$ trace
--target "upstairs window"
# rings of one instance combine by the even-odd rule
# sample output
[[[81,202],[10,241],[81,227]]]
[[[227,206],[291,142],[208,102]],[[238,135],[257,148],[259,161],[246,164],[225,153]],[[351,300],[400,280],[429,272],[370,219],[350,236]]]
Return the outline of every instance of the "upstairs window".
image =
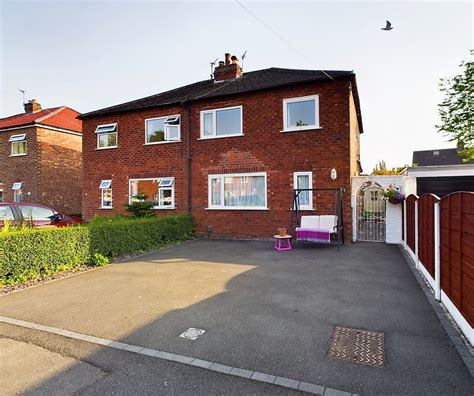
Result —
[[[243,135],[242,122],[242,106],[232,107],[218,109],[201,111],[201,138],[205,139],[208,138],[213,138]]]
[[[97,126],[95,133],[97,134],[97,149],[101,149],[116,148],[117,146],[117,138],[118,132],[117,123],[110,124],[106,124]]]
[[[13,196],[14,194],[13,201],[16,202],[20,202],[23,200],[22,187],[22,182],[16,182],[12,184]]]
[[[283,131],[293,131],[319,128],[319,97],[315,94],[314,96],[310,96],[286,99],[283,102],[284,127]]]
[[[9,140],[10,143],[11,141],[11,156],[21,156],[26,155],[27,151],[27,147],[26,134],[19,134],[17,135],[12,135]]]
[[[101,191],[101,208],[104,209],[112,209],[112,181],[110,180],[102,180],[100,185],[99,188]]]
[[[180,141],[180,123],[181,119],[179,115],[165,117],[153,118],[145,120],[145,130],[146,144],[152,144],[164,142],[176,141]]]
[[[129,204],[137,200],[136,196],[139,194],[146,196],[145,201],[153,203],[153,209],[174,209],[175,205],[174,198],[174,178],[170,177],[163,178],[135,179],[129,179]]]

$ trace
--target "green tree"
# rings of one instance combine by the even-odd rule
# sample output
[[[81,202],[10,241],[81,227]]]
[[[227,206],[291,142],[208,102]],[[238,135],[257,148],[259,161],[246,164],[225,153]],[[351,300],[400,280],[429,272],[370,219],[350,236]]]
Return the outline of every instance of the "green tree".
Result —
[[[130,211],[133,215],[133,217],[138,218],[150,217],[154,216],[153,209],[154,203],[147,200],[148,196],[141,191],[139,191],[136,195],[132,196],[132,202],[125,205],[127,211]]]
[[[409,165],[405,165],[402,167],[397,167],[390,169],[387,168],[386,163],[384,160],[380,160],[375,166],[375,167],[372,172],[371,175],[399,175],[405,168],[409,167]]]
[[[436,126],[439,132],[449,137],[449,141],[456,141],[459,145],[463,145],[464,149],[460,153],[463,157],[464,161],[469,161],[474,160],[474,61],[468,62],[463,61],[459,67],[463,69],[462,73],[450,79],[440,79],[440,89],[444,94],[444,100],[438,105],[441,124]],[[471,50],[471,55],[474,55],[474,50]]]

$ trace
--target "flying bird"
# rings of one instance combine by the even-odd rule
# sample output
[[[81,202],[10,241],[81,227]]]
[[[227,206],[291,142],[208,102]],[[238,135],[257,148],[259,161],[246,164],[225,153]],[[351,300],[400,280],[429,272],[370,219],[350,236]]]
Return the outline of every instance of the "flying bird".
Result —
[[[393,27],[392,27],[390,22],[387,19],[386,24],[387,25],[383,28],[380,29],[383,30],[388,31],[393,29]]]

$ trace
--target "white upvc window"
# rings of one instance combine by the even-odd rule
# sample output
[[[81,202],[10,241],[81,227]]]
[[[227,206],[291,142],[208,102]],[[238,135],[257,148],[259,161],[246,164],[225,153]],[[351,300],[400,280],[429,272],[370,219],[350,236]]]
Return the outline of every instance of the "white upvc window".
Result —
[[[97,138],[97,149],[108,149],[117,147],[118,139],[118,128],[117,123],[98,125],[95,131]]]
[[[283,132],[290,131],[295,131],[313,129],[320,129],[319,120],[319,96],[316,95],[302,97],[283,99]]]
[[[13,202],[20,202],[23,200],[22,187],[22,182],[16,182],[12,184],[13,196]]]
[[[242,106],[236,106],[234,107],[230,107],[217,109],[205,110],[200,112],[201,126],[201,139],[219,138],[233,136],[239,136],[243,135],[243,120],[242,116],[243,110]]]
[[[293,177],[293,189],[313,189],[312,178],[312,172],[294,172]],[[298,206],[299,210],[313,210],[313,196],[312,191],[300,191],[298,197]]]
[[[102,180],[100,185],[99,188],[101,191],[101,209],[112,209],[113,207],[112,188],[112,180]]]
[[[3,183],[0,183],[0,202],[4,202],[4,190]]]
[[[145,201],[153,203],[153,209],[175,209],[175,181],[173,177],[163,177],[161,178],[152,178],[130,179],[129,182],[129,204],[137,200],[136,195],[141,194],[145,196]]]
[[[208,175],[208,209],[247,210],[267,210],[267,175],[264,171],[257,173],[230,174]]]
[[[11,156],[23,156],[27,154],[27,147],[26,134],[16,134],[18,135],[13,135],[9,138],[9,142],[11,142]]]
[[[145,122],[145,144],[155,144],[167,142],[179,142],[181,138],[181,119],[180,115],[171,115],[173,116],[168,116],[146,119]]]

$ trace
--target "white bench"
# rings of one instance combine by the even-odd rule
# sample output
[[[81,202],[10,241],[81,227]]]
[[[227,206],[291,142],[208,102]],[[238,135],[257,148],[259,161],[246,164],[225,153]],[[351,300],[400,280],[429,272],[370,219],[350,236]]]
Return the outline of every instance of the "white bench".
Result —
[[[338,217],[335,215],[313,215],[309,216],[301,216],[301,223],[297,230],[300,229],[312,230],[325,231],[332,233],[337,233],[337,221]]]

